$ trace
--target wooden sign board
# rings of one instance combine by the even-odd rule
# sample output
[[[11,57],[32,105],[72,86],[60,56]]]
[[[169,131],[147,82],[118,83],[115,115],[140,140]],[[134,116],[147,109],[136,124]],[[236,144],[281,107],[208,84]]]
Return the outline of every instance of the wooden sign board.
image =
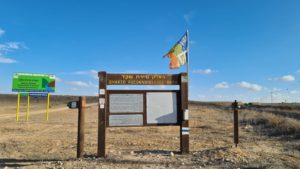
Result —
[[[186,73],[176,74],[111,74],[104,72],[99,72],[99,107],[98,136],[98,148],[97,157],[105,157],[105,149],[106,127],[119,127],[142,126],[166,126],[164,125],[180,126],[180,150],[183,154],[189,152],[189,138],[188,103],[188,78]],[[179,85],[179,90],[107,90],[107,85]]]
[[[107,120],[106,127],[123,126],[127,126],[125,127],[134,126],[140,126],[163,125],[179,125],[178,121],[179,117],[178,111],[179,109],[177,102],[179,99],[179,94],[178,90],[144,90],[140,91],[134,90],[108,90],[108,108],[106,116]]]

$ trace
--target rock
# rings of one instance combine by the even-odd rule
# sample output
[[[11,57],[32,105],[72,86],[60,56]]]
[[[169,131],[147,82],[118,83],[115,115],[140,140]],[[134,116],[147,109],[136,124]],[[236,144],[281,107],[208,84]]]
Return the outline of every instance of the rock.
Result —
[[[174,154],[173,152],[172,152],[170,152],[170,156],[172,156],[173,158]]]
[[[185,163],[183,162],[181,162],[181,165],[185,165]]]
[[[134,151],[131,151],[130,154],[133,155],[135,154]]]
[[[58,165],[62,165],[64,164],[60,161],[57,161],[56,164]]]

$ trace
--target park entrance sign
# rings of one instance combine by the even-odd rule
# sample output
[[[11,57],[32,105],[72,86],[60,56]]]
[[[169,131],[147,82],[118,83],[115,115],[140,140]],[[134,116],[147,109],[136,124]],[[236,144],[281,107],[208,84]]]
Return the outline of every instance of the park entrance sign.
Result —
[[[107,127],[120,127],[143,126],[180,126],[180,149],[183,154],[189,152],[189,137],[188,114],[188,82],[186,73],[176,74],[111,74],[104,72],[99,72],[99,103],[98,146],[98,157],[105,157],[105,135]],[[178,85],[180,86],[179,90],[107,90],[107,85]]]

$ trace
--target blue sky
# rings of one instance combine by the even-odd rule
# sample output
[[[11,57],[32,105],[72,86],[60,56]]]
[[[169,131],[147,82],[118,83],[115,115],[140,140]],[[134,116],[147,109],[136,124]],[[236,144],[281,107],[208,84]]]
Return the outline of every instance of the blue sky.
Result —
[[[1,79],[0,93],[11,93],[12,72],[48,73],[57,75],[58,79],[56,94],[95,95],[98,89],[97,71],[137,73],[177,73],[185,71],[185,67],[175,70],[168,70],[169,59],[161,58],[188,29],[190,33],[190,91],[189,98],[193,100],[210,101],[231,101],[235,99],[243,101],[257,101],[270,102],[271,91],[275,102],[285,102],[300,101],[300,9],[300,1],[254,0],[223,1],[219,0],[171,0],[167,1],[151,0],[140,1],[136,0],[118,1],[72,1],[46,0],[42,1],[34,0],[21,1],[11,0],[2,0],[0,7],[0,75]]]

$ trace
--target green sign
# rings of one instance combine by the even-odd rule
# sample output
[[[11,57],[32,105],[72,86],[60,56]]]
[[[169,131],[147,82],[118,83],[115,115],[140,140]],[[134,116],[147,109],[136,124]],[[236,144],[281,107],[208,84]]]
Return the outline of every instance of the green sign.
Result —
[[[28,96],[29,93],[27,92],[20,92],[20,95],[23,96]]]
[[[12,91],[17,92],[55,92],[55,77],[54,75],[42,74],[21,73],[15,73],[13,76],[13,78]]]

